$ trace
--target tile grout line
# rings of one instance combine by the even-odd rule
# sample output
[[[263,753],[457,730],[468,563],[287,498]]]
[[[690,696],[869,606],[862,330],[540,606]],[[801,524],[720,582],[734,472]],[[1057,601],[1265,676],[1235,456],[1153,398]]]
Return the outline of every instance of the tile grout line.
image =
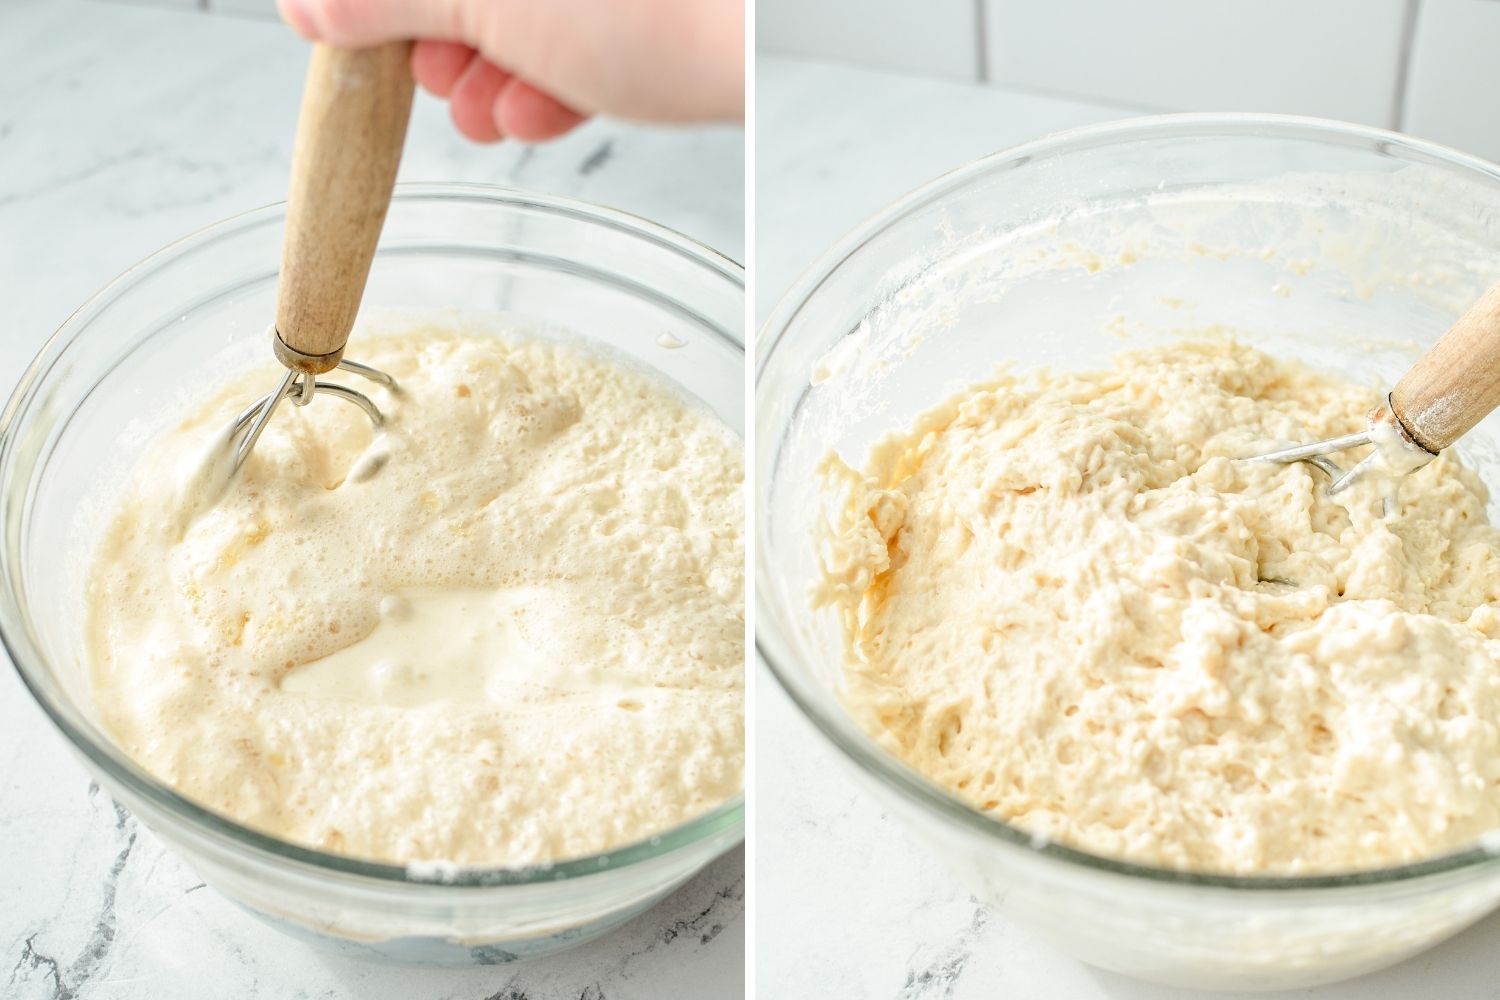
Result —
[[[989,27],[986,11],[986,0],[974,0],[974,11],[976,55],[976,77],[978,82],[985,83],[990,82],[990,68],[988,64],[988,48],[987,44]]]
[[[1389,118],[1390,126],[1393,130],[1402,131],[1405,123],[1405,108],[1409,79],[1421,4],[1421,0],[1405,0],[1401,38],[1392,96],[1392,106]]]

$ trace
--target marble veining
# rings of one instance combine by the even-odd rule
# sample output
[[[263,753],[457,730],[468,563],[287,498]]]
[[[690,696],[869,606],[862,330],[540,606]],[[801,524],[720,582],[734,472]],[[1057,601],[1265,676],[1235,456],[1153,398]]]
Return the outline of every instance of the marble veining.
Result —
[[[968,927],[944,945],[929,960],[910,966],[897,997],[901,1000],[926,1000],[952,996],[965,970],[974,956],[974,946],[990,916],[990,908],[971,897],[974,910]]]
[[[593,943],[528,963],[453,971],[384,966],[331,955],[277,933],[217,894],[95,785],[5,662],[0,667],[0,971],[3,1000],[196,1000],[201,997],[393,1000],[616,1000],[743,995],[745,882],[743,850],[731,851],[645,915]],[[0,398],[6,397],[42,341],[86,298],[131,264],[179,237],[238,212],[282,199],[307,48],[274,21],[206,15],[195,11],[89,0],[0,0],[0,285],[8,310],[0,331]],[[554,144],[477,147],[457,137],[440,103],[421,96],[414,113],[400,179],[482,181],[541,189],[620,208],[668,225],[738,258],[743,253],[743,134],[737,127],[650,128],[595,121]]]
[[[74,957],[66,962],[39,949],[37,940],[43,931],[34,931],[26,936],[22,952],[11,977],[12,983],[37,976],[23,977],[23,971],[40,974],[43,981],[50,980],[54,997],[60,1000],[79,996],[82,987],[93,979],[106,966],[116,939],[117,924],[116,899],[120,878],[138,841],[139,829],[129,813],[105,794],[96,782],[88,783],[88,797],[91,807],[112,825],[113,838],[119,846],[103,876],[97,909],[92,915],[92,931]],[[187,892],[204,886],[200,883]]]

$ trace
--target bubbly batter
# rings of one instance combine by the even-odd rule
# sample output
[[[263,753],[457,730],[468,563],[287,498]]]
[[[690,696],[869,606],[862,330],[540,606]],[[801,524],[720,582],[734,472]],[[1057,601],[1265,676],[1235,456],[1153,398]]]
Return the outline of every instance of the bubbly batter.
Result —
[[[839,607],[847,639],[846,700],[854,714],[890,751],[975,807],[1039,835],[1104,855],[1181,869],[1236,873],[1315,873],[1383,866],[1472,845],[1500,823],[1500,536],[1487,522],[1485,485],[1448,453],[1410,475],[1399,511],[1383,520],[1376,481],[1328,499],[1326,476],[1307,465],[1238,464],[1234,458],[1359,430],[1379,394],[1225,340],[1123,353],[1111,371],[998,378],[956,396],[876,446],[861,473],[831,456],[826,466],[837,512],[819,547],[825,574],[816,600]]]
[[[278,410],[237,481],[219,491],[204,456],[226,421],[272,379],[265,370],[235,381],[148,449],[98,547],[89,584],[89,635],[96,706],[112,736],[153,774],[211,809],[294,842],[365,858],[486,864],[544,863],[609,849],[661,832],[718,804],[741,789],[743,765],[743,512],[740,443],[708,414],[634,371],[566,344],[429,331],[358,341],[359,358],[396,376],[400,393],[371,392],[391,420],[379,435],[359,409],[328,397]]]

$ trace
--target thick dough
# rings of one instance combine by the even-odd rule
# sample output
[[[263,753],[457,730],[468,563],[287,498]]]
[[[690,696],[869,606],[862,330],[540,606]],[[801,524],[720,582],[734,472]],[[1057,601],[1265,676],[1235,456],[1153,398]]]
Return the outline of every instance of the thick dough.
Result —
[[[1450,454],[1413,473],[1402,488],[1399,514],[1383,520],[1375,483],[1330,500],[1325,476],[1309,467],[1236,463],[1236,457],[1358,430],[1378,394],[1223,339],[1124,353],[1110,371],[1001,379],[968,389],[878,445],[861,473],[831,455],[826,467],[835,513],[819,544],[825,575],[815,600],[840,608],[847,638],[846,700],[854,714],[889,750],[973,806],[1033,833],[1100,854],[1179,869],[1235,873],[1324,873],[1411,861],[1472,844],[1500,822],[1500,534],[1486,522],[1484,484]]]
[[[741,788],[743,765],[743,505],[741,445],[711,415],[633,370],[562,343],[426,330],[396,338],[360,338],[358,357],[398,378],[401,394],[374,393],[391,422],[378,438],[357,408],[329,398],[279,409],[238,481],[220,495],[200,496],[204,448],[234,412],[275,378],[265,370],[236,380],[148,448],[99,544],[90,582],[89,630],[96,706],[113,737],[151,772],[204,806],[291,841],[365,858],[509,865],[546,862],[602,851],[661,832],[722,802]],[[350,663],[365,648],[395,660]],[[358,644],[377,629],[391,640]]]

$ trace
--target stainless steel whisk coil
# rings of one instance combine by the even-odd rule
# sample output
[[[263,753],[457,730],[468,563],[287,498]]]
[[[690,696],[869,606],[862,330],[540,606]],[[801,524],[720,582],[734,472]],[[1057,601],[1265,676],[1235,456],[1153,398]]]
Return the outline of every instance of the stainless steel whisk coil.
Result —
[[[282,399],[289,399],[296,405],[305,407],[317,393],[326,393],[348,401],[362,409],[377,429],[385,424],[385,416],[371,399],[362,393],[341,384],[319,381],[314,374],[288,369],[277,388],[247,407],[235,420],[230,439],[237,441],[231,473],[238,473]],[[393,392],[398,388],[396,380],[388,374],[372,367],[342,358],[336,367],[357,374]]]

